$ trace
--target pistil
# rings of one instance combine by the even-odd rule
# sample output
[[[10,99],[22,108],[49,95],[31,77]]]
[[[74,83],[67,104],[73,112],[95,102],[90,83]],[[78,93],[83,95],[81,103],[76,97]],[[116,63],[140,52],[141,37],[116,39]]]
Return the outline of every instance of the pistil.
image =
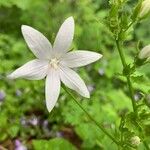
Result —
[[[55,58],[54,58],[50,60],[50,63],[49,63],[52,68],[57,69],[59,64],[59,60]]]

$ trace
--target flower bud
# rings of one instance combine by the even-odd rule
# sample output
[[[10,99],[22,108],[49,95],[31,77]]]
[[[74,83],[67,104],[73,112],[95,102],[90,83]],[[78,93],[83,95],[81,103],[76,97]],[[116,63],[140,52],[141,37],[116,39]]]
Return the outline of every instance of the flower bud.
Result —
[[[139,146],[140,142],[141,144],[141,139],[137,136],[133,136],[130,140],[132,145],[135,146]]]
[[[145,46],[140,52],[138,56],[139,58],[140,59],[145,59],[150,58],[150,45]]]
[[[140,18],[142,18],[149,14],[150,12],[150,0],[144,0],[142,3],[139,15]]]

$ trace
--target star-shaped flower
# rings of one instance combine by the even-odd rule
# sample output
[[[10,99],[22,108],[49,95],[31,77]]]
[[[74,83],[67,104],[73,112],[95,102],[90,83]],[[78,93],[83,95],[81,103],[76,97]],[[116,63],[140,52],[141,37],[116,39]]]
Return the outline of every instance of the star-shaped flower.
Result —
[[[74,33],[74,21],[73,17],[68,17],[62,25],[59,30],[53,45],[53,48],[52,46],[45,36],[38,31],[26,25],[22,25],[22,33],[26,42],[28,46],[37,58],[27,63],[16,70],[8,76],[11,79],[15,79],[21,77],[27,79],[33,80],[37,80],[42,79],[46,77],[45,96],[46,94],[46,105],[49,112],[52,110],[56,103],[59,96],[60,90],[61,81],[69,88],[74,90],[83,96],[89,98],[90,96],[89,92],[84,82],[76,72],[72,70],[72,68],[81,67],[96,61],[102,57],[102,55],[95,52],[85,51],[84,50],[74,51],[68,52],[70,46],[72,42]]]

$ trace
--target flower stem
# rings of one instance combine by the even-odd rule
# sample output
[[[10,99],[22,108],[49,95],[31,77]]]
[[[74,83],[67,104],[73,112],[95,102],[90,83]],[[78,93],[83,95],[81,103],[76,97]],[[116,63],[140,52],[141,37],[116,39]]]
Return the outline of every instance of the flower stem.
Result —
[[[134,21],[132,21],[124,31],[125,32],[136,22]]]
[[[85,113],[92,122],[102,131],[104,132],[102,133],[105,133],[112,141],[118,145],[119,145],[119,142],[111,135],[107,132],[105,128],[94,119],[85,109],[76,99],[67,89],[64,85],[63,88],[68,94],[69,95],[71,96],[74,101]]]
[[[146,149],[146,150],[150,150],[150,149],[147,143],[146,142],[145,140],[144,142],[143,142]]]
[[[130,76],[130,74],[128,74],[126,75],[127,83],[129,88],[130,96],[132,101],[133,111],[136,112],[136,103],[134,97],[134,93],[131,81]],[[123,51],[122,51],[121,47],[120,42],[119,40],[116,40],[116,43],[117,47],[121,60],[123,67],[124,70],[127,66]]]

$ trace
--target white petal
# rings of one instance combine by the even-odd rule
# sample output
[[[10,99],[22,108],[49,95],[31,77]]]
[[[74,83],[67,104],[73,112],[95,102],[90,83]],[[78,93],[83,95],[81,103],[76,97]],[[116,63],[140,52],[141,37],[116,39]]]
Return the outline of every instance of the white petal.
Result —
[[[22,28],[22,33],[26,42],[28,46],[37,58],[42,59],[49,59],[51,56],[52,51],[52,47],[50,42],[48,40],[43,34],[29,26],[25,25],[22,25],[21,30]]]
[[[56,103],[59,96],[60,90],[60,80],[59,75],[57,71],[58,70],[52,69],[50,69],[49,73],[46,79],[46,85],[45,89],[46,93],[46,105],[49,112],[53,109]]]
[[[31,80],[37,80],[42,79],[46,76],[48,69],[48,61],[44,60],[35,59],[35,60],[30,61],[14,71],[14,72],[9,75],[8,74],[8,78],[13,79],[19,78],[19,77]]]
[[[71,68],[84,66],[94,62],[101,58],[102,56],[101,54],[94,52],[88,51],[84,51],[81,50],[77,51],[73,51],[68,53],[62,57],[62,61],[61,62],[63,65]]]
[[[74,31],[74,21],[73,17],[69,17],[69,18],[65,20],[65,21],[60,28],[57,35],[55,40],[54,43],[53,49],[56,57],[60,57],[63,54],[69,50],[69,48],[71,45],[73,39]]]
[[[90,96],[89,92],[84,82],[76,72],[69,68],[68,67],[60,66],[60,78],[63,83],[68,87],[73,90],[74,90],[80,94],[81,95],[85,97],[89,98]]]

